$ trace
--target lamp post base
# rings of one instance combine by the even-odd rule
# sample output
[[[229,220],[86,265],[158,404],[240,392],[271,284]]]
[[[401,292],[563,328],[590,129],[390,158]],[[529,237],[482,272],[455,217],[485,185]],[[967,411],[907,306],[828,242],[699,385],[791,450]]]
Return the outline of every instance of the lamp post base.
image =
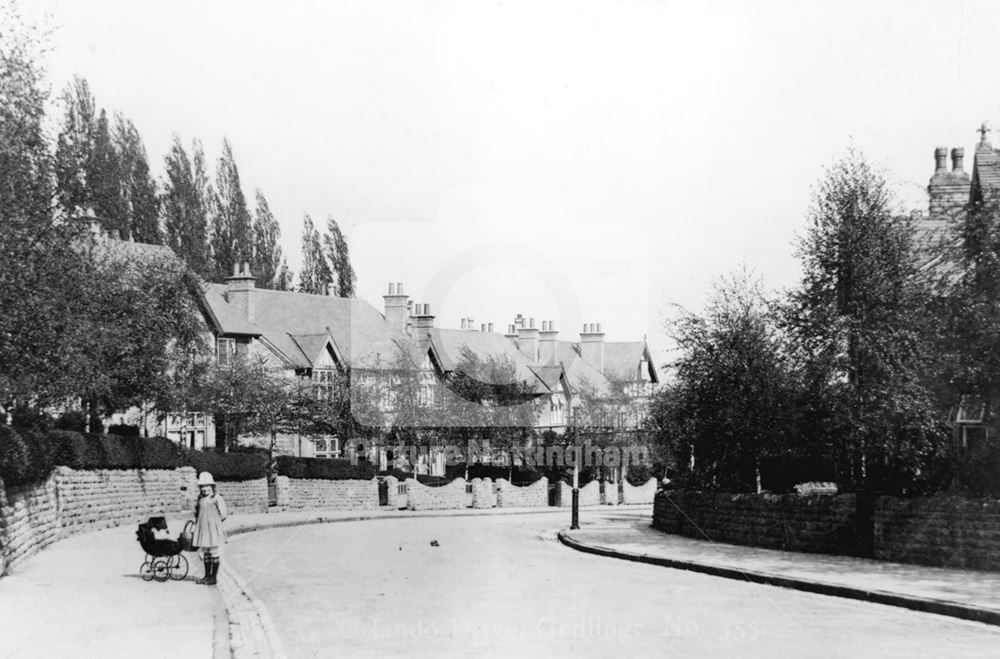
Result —
[[[572,493],[572,508],[571,523],[570,530],[579,530],[579,492],[578,488],[573,488]]]

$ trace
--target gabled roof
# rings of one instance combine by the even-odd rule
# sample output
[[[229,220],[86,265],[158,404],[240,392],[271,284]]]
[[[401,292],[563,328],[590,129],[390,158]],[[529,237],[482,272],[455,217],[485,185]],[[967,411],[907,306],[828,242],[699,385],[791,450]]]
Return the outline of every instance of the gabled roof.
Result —
[[[651,381],[659,382],[645,341],[635,341],[633,342],[604,342],[604,372],[608,379],[615,382],[631,382],[642,379],[642,375],[639,370],[644,363]]]
[[[531,366],[529,367],[539,380],[551,392],[556,391],[559,385],[560,379],[564,377],[564,370],[561,365],[555,366]]]
[[[324,337],[330,337],[336,356],[352,368],[369,369],[389,368],[397,358],[400,340],[407,339],[401,330],[394,329],[377,310],[363,300],[262,289],[252,289],[253,321],[246,320],[238,307],[229,303],[226,284],[206,284],[204,288],[205,301],[223,334],[240,334],[257,336],[275,348],[293,365],[310,367],[326,345]]]
[[[556,341],[556,360],[564,368],[569,385],[574,392],[585,391],[599,397],[609,396],[613,389],[611,383],[605,375],[583,358],[577,343],[566,341]]]
[[[540,381],[532,369],[530,360],[506,337],[497,333],[466,330],[442,329],[432,329],[430,336],[431,347],[442,369],[446,372],[452,372],[459,366],[463,358],[463,354],[466,350],[483,363],[491,359],[498,359],[514,365],[513,377],[516,381],[529,383],[538,393],[547,393],[548,388]],[[513,384],[513,382],[494,382],[493,384]]]

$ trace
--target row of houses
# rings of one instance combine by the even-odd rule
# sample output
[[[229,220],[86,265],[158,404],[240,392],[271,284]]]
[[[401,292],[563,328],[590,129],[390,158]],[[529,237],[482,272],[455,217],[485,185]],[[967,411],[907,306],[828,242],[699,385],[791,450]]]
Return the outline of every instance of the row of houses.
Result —
[[[625,342],[606,341],[601,323],[585,324],[577,337],[562,336],[554,321],[517,316],[500,332],[491,323],[476,325],[471,318],[460,319],[458,328],[438,327],[429,304],[412,301],[401,283],[389,283],[380,310],[364,299],[261,289],[245,263],[222,283],[202,283],[198,302],[219,368],[225,368],[244,358],[256,361],[292,379],[319,384],[350,374],[352,387],[383,383],[374,403],[388,420],[393,418],[396,403],[392,388],[401,367],[411,371],[425,386],[429,400],[472,359],[481,363],[503,363],[503,381],[488,384],[518,386],[532,405],[534,431],[564,434],[571,425],[586,425],[626,431],[642,428],[659,376],[645,339]],[[213,417],[200,411],[180,411],[142,416],[134,410],[116,421],[144,425],[149,434],[161,434],[192,449],[212,449],[219,442]],[[277,436],[276,453],[306,457],[331,458],[347,456],[351,438],[328,435],[306,435],[288,428]],[[131,259],[173,257],[168,248],[103,238],[112,248]],[[382,448],[370,457],[387,467],[393,457]],[[444,470],[441,455],[424,468],[432,473]],[[243,443],[264,443],[264,438],[243,437]],[[599,406],[585,405],[585,401],[607,403]]]

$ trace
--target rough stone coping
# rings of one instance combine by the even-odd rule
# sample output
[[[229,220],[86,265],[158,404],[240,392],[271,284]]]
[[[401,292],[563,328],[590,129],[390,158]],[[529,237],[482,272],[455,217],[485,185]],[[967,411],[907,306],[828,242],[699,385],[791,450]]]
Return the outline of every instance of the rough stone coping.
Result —
[[[993,625],[1000,626],[1000,611],[958,603],[953,601],[913,596],[877,590],[867,590],[844,585],[782,576],[778,574],[745,570],[716,564],[684,560],[625,551],[585,542],[572,537],[567,528],[558,532],[558,538],[564,545],[582,552],[631,561],[690,571],[759,584],[776,586],[829,596],[833,596],[910,609]]]

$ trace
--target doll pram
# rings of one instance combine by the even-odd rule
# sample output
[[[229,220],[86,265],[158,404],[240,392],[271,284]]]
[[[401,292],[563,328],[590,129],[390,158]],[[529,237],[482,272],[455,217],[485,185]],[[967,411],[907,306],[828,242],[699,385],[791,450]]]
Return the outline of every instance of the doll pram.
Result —
[[[148,521],[139,524],[136,533],[137,539],[146,554],[145,560],[140,568],[140,575],[145,581],[155,580],[163,582],[169,579],[180,580],[185,579],[188,573],[189,565],[187,559],[181,552],[190,548],[185,541],[190,535],[190,529],[193,525],[193,521],[188,521],[181,536],[181,541],[169,539],[158,539],[154,537],[154,530],[167,530],[167,525],[165,517],[150,517]]]

